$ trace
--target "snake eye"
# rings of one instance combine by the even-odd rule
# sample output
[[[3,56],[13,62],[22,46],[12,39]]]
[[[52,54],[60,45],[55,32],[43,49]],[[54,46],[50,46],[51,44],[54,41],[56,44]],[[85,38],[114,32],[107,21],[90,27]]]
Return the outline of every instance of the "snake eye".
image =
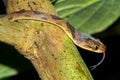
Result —
[[[94,50],[98,50],[99,47],[96,45],[94,48]]]

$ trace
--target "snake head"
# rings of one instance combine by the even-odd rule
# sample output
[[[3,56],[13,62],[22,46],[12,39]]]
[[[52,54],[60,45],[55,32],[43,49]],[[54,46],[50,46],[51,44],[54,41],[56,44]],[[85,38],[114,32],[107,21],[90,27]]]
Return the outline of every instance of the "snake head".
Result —
[[[77,44],[80,44],[78,46],[82,48],[93,52],[100,53],[104,53],[106,49],[106,47],[100,40],[93,37],[88,34],[84,33],[81,33],[79,37],[78,37],[76,38],[77,40],[76,39]],[[78,39],[78,38],[79,38],[79,42]]]
[[[87,49],[93,52],[100,53],[104,53],[106,49],[105,45],[98,39],[92,38],[87,38],[86,40],[87,44],[83,45],[87,47],[85,48],[89,48]]]

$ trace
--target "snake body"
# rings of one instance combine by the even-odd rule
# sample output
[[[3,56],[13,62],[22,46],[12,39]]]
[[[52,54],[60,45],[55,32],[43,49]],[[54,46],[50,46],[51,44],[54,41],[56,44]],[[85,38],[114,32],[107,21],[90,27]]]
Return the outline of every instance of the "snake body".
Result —
[[[4,15],[0,16],[0,19],[3,19],[11,21],[22,20],[35,20],[40,21],[47,22],[51,24],[57,25],[59,27],[64,31],[65,31],[65,32],[72,40],[76,45],[84,49],[98,53],[104,53],[106,48],[104,44],[99,40],[94,38],[88,34],[84,33],[80,33],[75,30],[74,27],[67,22],[61,18],[57,17],[57,16],[46,13],[34,11],[22,11],[20,12],[11,13]]]
[[[104,44],[99,40],[86,33],[80,33],[75,30],[74,27],[64,20],[63,19],[51,14],[46,13],[42,12],[32,11],[22,11],[18,12],[11,13],[4,15],[0,15],[0,19],[12,21],[23,20],[34,20],[41,21],[56,25],[57,26],[61,28],[71,39],[76,45],[84,49],[94,52],[99,53],[103,53],[103,57],[102,58],[97,64],[90,67],[91,69],[92,70],[102,63],[105,57],[105,52],[106,48]]]

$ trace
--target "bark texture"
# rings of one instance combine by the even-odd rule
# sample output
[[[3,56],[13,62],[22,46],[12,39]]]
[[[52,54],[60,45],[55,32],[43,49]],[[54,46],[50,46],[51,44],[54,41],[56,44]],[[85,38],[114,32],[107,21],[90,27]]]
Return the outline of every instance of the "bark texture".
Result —
[[[93,80],[93,79],[85,64],[80,55],[77,49],[71,40],[62,29],[57,26],[46,22],[30,20],[18,20],[17,22],[13,22],[5,20],[0,19],[0,41],[13,45],[22,55],[31,61],[37,71],[39,75],[42,80]],[[38,11],[45,12],[51,14],[57,15],[57,14],[54,8],[50,2],[49,0],[8,0],[7,7],[7,13],[12,13],[17,11],[26,10]]]

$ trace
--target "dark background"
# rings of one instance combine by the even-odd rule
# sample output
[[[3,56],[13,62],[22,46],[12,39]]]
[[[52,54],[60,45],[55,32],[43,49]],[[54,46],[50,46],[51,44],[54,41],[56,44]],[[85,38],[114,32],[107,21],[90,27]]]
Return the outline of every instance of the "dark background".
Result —
[[[99,66],[90,72],[95,80],[120,80],[120,49],[120,35],[116,33],[119,33],[117,32],[116,31],[116,27],[119,23],[120,26],[120,19],[116,20],[109,28],[102,32],[94,35],[92,35],[98,37],[107,47],[106,53],[106,57],[103,63]],[[16,68],[16,69],[21,72],[17,75],[3,80],[39,80],[38,74],[37,73],[31,63],[21,55],[11,46],[4,43],[0,42],[0,63]],[[102,54],[98,54],[94,53],[78,48],[82,56],[88,67],[89,67],[94,64],[96,64],[101,60],[102,56]],[[5,9],[6,9],[2,1],[3,0],[0,0],[0,14],[4,14],[6,13]],[[4,60],[2,59],[5,58]],[[118,29],[120,29],[119,27]],[[7,60],[6,58],[7,56]],[[26,67],[27,66],[29,67]]]

